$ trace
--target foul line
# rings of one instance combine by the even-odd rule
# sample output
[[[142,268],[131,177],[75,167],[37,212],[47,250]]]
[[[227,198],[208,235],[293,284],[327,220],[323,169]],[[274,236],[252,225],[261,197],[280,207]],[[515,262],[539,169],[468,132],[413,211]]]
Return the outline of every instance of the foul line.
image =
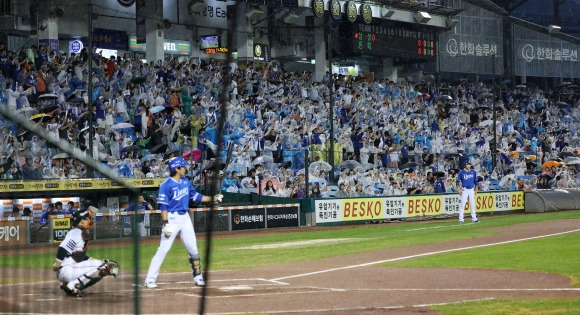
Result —
[[[405,230],[406,232],[415,231],[427,230],[431,229],[448,228],[462,227],[463,226],[475,224],[476,223],[461,223],[463,224],[452,225],[448,225],[429,227],[423,228],[409,229]]]
[[[415,258],[423,257],[445,253],[448,253],[466,250],[493,246],[513,243],[561,235],[572,233],[580,231],[580,229],[577,229],[568,231],[545,235],[500,242],[480,245],[457,248],[425,253],[389,259],[372,262],[349,266],[334,268],[312,272],[288,276],[271,279],[271,281],[277,281],[308,276],[331,272],[364,267],[379,264]]]

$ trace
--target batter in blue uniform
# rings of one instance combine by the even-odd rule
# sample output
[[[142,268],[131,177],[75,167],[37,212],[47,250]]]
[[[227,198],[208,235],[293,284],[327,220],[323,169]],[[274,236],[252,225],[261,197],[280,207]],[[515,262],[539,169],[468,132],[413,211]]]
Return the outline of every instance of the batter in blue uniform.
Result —
[[[196,202],[210,202],[214,199],[216,203],[222,201],[223,195],[219,194],[213,197],[208,196],[204,196],[196,192],[190,181],[185,176],[188,164],[182,157],[174,157],[168,161],[171,176],[160,185],[157,203],[161,211],[161,217],[163,224],[163,229],[161,237],[160,245],[150,264],[145,283],[146,288],[157,288],[156,279],[159,273],[163,260],[171,248],[173,242],[178,234],[189,253],[189,261],[193,270],[194,284],[201,286],[206,285],[202,275],[200,257],[196,242],[196,238],[191,218],[189,215],[189,198]]]
[[[459,223],[464,223],[464,212],[467,201],[469,199],[470,208],[472,220],[473,223],[477,223],[479,222],[476,216],[475,195],[477,193],[478,187],[477,175],[475,170],[471,169],[472,165],[470,162],[466,162],[464,170],[460,171],[457,177],[456,185],[457,185],[458,192],[461,196],[461,201],[459,211]]]

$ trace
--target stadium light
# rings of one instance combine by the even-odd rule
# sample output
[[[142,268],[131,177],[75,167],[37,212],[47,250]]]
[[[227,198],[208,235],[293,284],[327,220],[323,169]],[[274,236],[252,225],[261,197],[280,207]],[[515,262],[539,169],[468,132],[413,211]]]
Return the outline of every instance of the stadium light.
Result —
[[[548,28],[548,32],[551,34],[556,34],[560,33],[561,29],[561,27],[556,25],[549,25]]]

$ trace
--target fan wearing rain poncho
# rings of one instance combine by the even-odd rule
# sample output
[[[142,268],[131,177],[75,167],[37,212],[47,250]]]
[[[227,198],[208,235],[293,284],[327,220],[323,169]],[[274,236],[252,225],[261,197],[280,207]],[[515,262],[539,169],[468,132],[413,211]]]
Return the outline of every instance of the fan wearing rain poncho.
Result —
[[[313,160],[315,156],[317,156],[321,159],[323,155],[322,152],[326,137],[326,135],[323,131],[321,126],[319,125],[314,128],[312,132],[310,149],[311,151],[311,157]]]
[[[206,116],[202,115],[197,119],[192,115],[191,114],[190,119],[191,137],[192,141],[192,145],[193,147],[197,147],[197,137],[199,133],[199,132],[203,127],[205,123],[205,117]]]
[[[20,102],[20,108],[29,107],[28,101],[25,96],[32,94],[34,87],[31,87],[24,91],[22,87],[20,86],[15,92],[12,88],[12,84],[13,83],[9,82],[6,84],[7,100],[7,104],[8,110],[15,111],[16,111],[17,107],[17,101]],[[26,99],[26,104],[22,104],[20,100],[21,96],[24,96],[24,99]],[[28,106],[24,105],[28,104]]]

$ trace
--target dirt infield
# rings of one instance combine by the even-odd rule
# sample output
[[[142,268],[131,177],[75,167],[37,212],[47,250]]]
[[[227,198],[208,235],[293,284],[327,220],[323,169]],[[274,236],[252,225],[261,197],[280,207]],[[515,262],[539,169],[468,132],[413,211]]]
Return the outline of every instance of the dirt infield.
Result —
[[[457,251],[479,246],[484,246],[576,230],[580,227],[580,218],[527,224],[496,229],[497,234],[462,240],[449,241],[432,244],[396,248],[315,260],[297,264],[286,264],[246,270],[212,271],[208,280],[208,297],[205,310],[209,314],[238,314],[242,313],[283,314],[309,313],[314,314],[437,314],[424,306],[432,304],[499,298],[580,298],[580,288],[571,286],[571,280],[567,277],[542,273],[500,270],[420,268],[376,268],[380,263],[449,251]],[[2,275],[29,279],[29,283],[0,286],[0,313],[75,314],[134,314],[133,276],[126,273],[117,279],[107,278],[87,290],[88,296],[80,299],[63,296],[52,273],[45,270],[2,270]],[[142,314],[193,314],[198,313],[202,289],[193,285],[189,273],[161,273],[158,279],[159,289],[141,289],[140,309]],[[287,233],[292,231],[272,231],[271,233]]]

